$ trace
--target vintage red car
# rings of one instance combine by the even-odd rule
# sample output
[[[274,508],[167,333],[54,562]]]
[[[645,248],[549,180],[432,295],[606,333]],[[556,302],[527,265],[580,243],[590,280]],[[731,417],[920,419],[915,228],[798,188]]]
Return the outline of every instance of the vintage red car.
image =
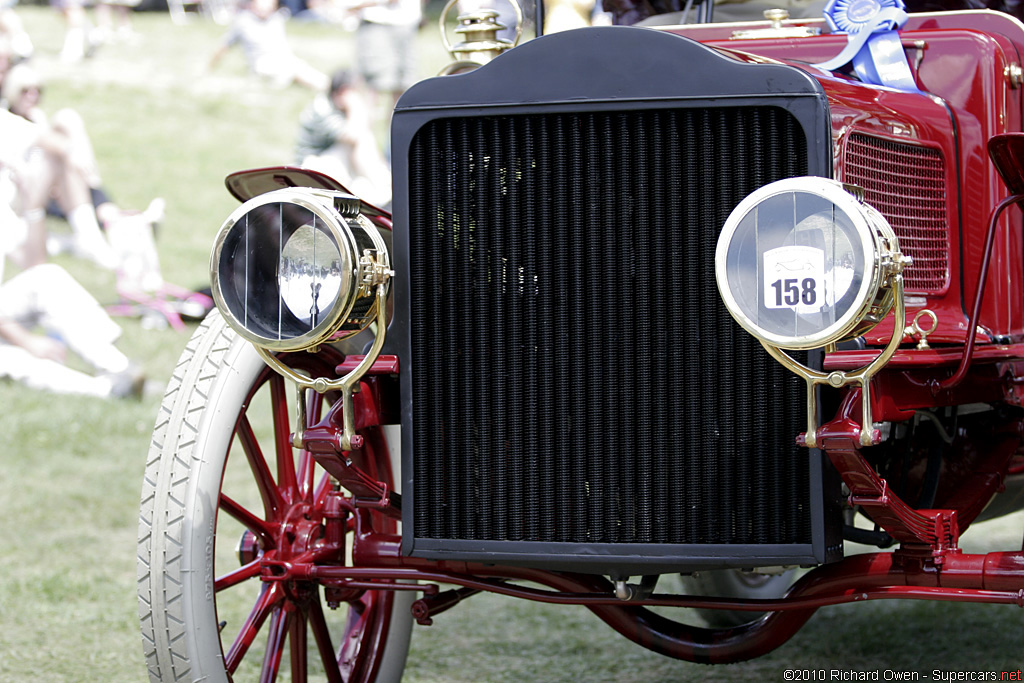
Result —
[[[187,346],[157,420],[144,486],[139,544],[141,622],[152,680],[274,679],[282,668],[298,681],[322,664],[330,681],[399,679],[413,628],[480,591],[587,608],[628,639],[670,657],[715,664],[757,657],[785,643],[820,607],[881,598],[1024,604],[1024,554],[1018,547],[980,555],[961,551],[959,538],[973,525],[1024,505],[1024,237],[1018,201],[1024,197],[1023,24],[1009,14],[987,10],[905,14],[894,0],[832,1],[829,18],[676,26],[587,28],[530,39],[481,66],[464,63],[407,91],[395,109],[392,128],[393,212],[373,207],[318,173],[286,168],[241,172],[227,182],[242,203],[222,227],[211,260],[215,310]],[[699,608],[707,624],[681,623],[654,606]],[[849,543],[874,550],[847,554]]]

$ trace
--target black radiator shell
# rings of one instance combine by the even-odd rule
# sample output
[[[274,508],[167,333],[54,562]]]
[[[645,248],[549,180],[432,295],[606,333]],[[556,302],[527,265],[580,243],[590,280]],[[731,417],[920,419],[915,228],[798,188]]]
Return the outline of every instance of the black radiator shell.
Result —
[[[837,482],[819,451],[799,450],[807,460],[809,533],[804,543],[668,543],[564,542],[425,537],[417,534],[415,455],[414,385],[417,370],[414,360],[410,229],[410,152],[417,133],[439,119],[573,114],[600,115],[609,112],[777,107],[793,117],[806,139],[806,151],[801,163],[806,175],[831,176],[831,140],[827,101],[819,84],[804,72],[784,65],[745,64],[677,35],[641,28],[611,27],[585,29],[542,37],[513,50],[483,68],[467,74],[426,80],[410,89],[397,104],[392,126],[392,150],[394,185],[394,321],[388,333],[388,351],[401,357],[403,524],[403,553],[419,557],[513,564],[609,574],[656,573],[700,568],[818,564],[835,559],[841,554],[834,503],[838,496]],[[614,435],[609,435],[609,450],[614,450]]]

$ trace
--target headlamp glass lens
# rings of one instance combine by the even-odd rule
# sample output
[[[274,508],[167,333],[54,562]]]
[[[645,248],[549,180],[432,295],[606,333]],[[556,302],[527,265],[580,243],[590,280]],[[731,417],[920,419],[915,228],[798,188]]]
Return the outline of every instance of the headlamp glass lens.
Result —
[[[341,248],[324,218],[309,208],[286,201],[260,204],[240,215],[225,235],[219,257],[218,280],[223,302],[231,315],[250,337],[263,343],[301,341],[316,335],[317,328],[336,315],[335,307],[347,291],[346,261]]]

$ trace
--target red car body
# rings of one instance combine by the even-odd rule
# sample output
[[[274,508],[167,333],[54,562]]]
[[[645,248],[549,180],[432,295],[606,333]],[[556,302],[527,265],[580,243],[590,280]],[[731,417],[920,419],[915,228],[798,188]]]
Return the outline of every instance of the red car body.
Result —
[[[714,664],[756,657],[782,644],[822,606],[874,599],[927,599],[1024,605],[1024,551],[965,554],[958,541],[974,522],[1024,507],[1024,395],[1024,224],[1015,203],[1024,189],[1023,24],[995,11],[912,14],[898,34],[919,93],[878,86],[814,66],[835,56],[848,42],[816,19],[784,22],[824,30],[801,38],[773,33],[769,24],[589,29],[541,37],[470,73],[427,80],[405,94],[394,114],[392,150],[395,176],[393,215],[365,204],[336,209],[353,221],[357,213],[393,240],[389,341],[368,351],[338,343],[293,350],[267,343],[260,356],[299,387],[300,424],[290,425],[284,380],[257,363],[235,406],[229,377],[245,346],[227,328],[252,332],[229,307],[197,336],[179,396],[164,402],[176,438],[155,440],[141,534],[143,624],[152,679],[234,675],[252,645],[269,633],[262,671],[275,673],[287,651],[294,678],[306,677],[306,645],[319,654],[332,679],[385,677],[393,632],[408,628],[409,611],[421,625],[478,591],[587,607],[625,636],[664,655]],[[800,360],[836,382],[806,399],[807,387],[778,367],[728,319],[713,285],[715,239],[738,200],[771,180],[793,176],[828,177],[862,189],[865,201],[886,218],[909,262],[902,271],[903,303],[864,335]],[[248,507],[226,491],[229,481],[181,464],[190,459],[223,467],[221,446],[193,453],[193,432],[212,444],[224,430],[241,445],[263,501]],[[330,178],[293,169],[269,169],[233,175],[228,186],[241,201],[256,202],[282,186],[343,192]],[[672,574],[768,576],[795,565],[809,569],[790,587],[660,589],[657,578]],[[233,639],[199,609],[246,582],[258,588],[258,599]],[[241,522],[240,564],[225,573],[210,562],[217,514]],[[256,388],[271,386],[274,435],[262,450],[249,423]],[[320,601],[351,606],[346,644],[334,648]],[[679,623],[648,609],[653,606],[700,607],[711,625]],[[168,585],[186,606],[182,641],[168,625]],[[845,381],[890,346],[891,358],[861,385]],[[213,271],[226,288],[232,259],[215,253]],[[879,546],[878,552],[844,556],[842,540]],[[401,468],[385,456],[400,424]],[[212,413],[194,428],[186,417],[194,404]],[[186,481],[181,505],[159,502]],[[240,231],[248,202],[224,228]],[[735,38],[737,28],[763,30],[762,37]],[[315,486],[316,466],[334,478]],[[181,545],[186,560],[164,558]]]

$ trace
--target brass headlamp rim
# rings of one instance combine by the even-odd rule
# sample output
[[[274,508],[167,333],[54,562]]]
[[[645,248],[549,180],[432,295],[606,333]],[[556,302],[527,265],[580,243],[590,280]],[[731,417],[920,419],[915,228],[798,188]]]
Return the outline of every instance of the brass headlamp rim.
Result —
[[[357,300],[363,275],[362,257],[348,221],[355,221],[371,239],[376,249],[375,264],[386,270],[390,268],[388,253],[383,240],[371,222],[359,212],[343,216],[336,202],[352,199],[344,193],[316,188],[284,188],[262,194],[245,202],[234,210],[222,226],[216,237],[210,263],[211,290],[215,304],[234,331],[255,346],[273,352],[301,351],[313,348],[338,338],[336,334],[351,312]],[[296,205],[311,212],[329,231],[338,248],[342,263],[338,295],[330,310],[317,325],[307,333],[285,339],[276,339],[253,333],[231,310],[221,285],[220,261],[225,244],[238,222],[251,212],[261,206],[279,203]],[[367,314],[368,319],[374,315],[371,309]]]
[[[893,308],[893,288],[884,286],[889,278],[890,262],[903,263],[895,255],[896,238],[892,228],[878,212],[845,189],[842,183],[822,177],[798,177],[773,182],[751,193],[738,204],[725,223],[716,250],[716,277],[719,290],[727,309],[742,328],[763,343],[789,350],[807,350],[819,348],[861,335],[879,322],[882,316],[864,324],[872,309],[886,313]],[[845,212],[853,224],[864,256],[864,274],[853,305],[833,324],[816,333],[797,337],[775,334],[763,329],[744,312],[729,286],[726,264],[731,241],[742,220],[761,203],[775,196],[796,192],[817,195],[831,202]]]

